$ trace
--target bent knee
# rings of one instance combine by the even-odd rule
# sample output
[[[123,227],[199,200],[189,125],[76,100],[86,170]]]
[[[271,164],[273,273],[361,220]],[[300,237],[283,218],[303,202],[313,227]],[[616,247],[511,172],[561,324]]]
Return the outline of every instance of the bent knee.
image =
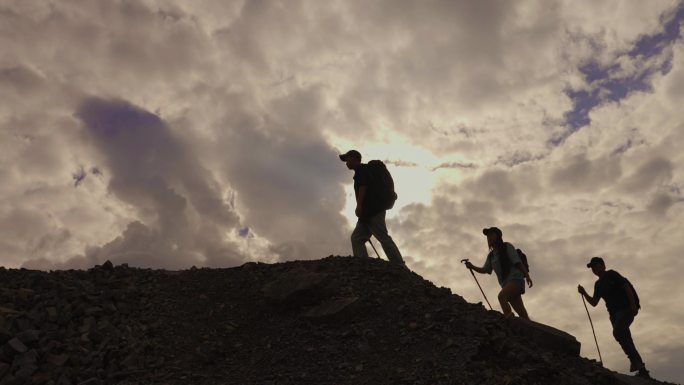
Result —
[[[615,339],[619,341],[627,337],[627,330],[619,329],[614,329],[613,331],[613,335]]]

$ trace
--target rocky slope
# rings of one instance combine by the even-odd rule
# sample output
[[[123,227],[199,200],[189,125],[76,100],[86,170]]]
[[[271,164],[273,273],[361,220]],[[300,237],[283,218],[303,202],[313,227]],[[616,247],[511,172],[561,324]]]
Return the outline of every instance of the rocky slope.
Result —
[[[321,260],[290,262],[272,265],[253,263],[230,269],[193,269],[177,272],[132,268],[107,264],[85,271],[60,271],[0,270],[0,384],[414,384],[653,384],[659,382],[620,376],[578,356],[579,347],[574,338],[561,332],[504,318],[499,313],[485,310],[480,304],[469,304],[446,288],[438,288],[416,274],[375,259],[360,259],[332,256]]]

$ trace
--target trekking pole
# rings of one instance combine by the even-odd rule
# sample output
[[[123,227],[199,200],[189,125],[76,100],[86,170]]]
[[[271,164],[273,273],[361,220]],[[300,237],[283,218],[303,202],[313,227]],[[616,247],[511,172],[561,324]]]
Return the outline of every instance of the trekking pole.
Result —
[[[471,274],[475,280],[488,305],[489,305],[490,310],[494,310],[493,309],[487,298],[474,273],[471,268],[470,270]],[[464,259],[460,261],[463,263],[470,261],[467,259]]]
[[[601,366],[603,366],[602,358],[601,355],[594,328],[592,320],[590,316],[584,295],[580,293],[581,296],[583,301],[584,306],[588,316],[592,331],[596,345],[598,353]]]
[[[374,245],[369,237],[368,241],[375,252],[377,256],[378,259],[381,259],[377,250],[374,246]]]

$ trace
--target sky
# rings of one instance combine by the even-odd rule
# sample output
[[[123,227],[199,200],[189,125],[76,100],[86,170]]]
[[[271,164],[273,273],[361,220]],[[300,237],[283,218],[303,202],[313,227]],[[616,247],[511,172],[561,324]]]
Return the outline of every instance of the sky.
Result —
[[[635,343],[654,377],[684,383],[683,279],[684,147],[684,47],[681,29],[684,4],[671,0],[632,1],[546,0],[495,1],[313,0],[261,1],[165,1],[137,0],[85,1],[0,0],[0,266],[42,269],[87,268],[107,260],[142,267],[181,269],[192,266],[231,267],[250,261],[273,262],[351,254],[350,235],[355,222],[352,174],[336,156],[354,147],[367,159],[385,160],[394,177],[399,198],[387,218],[389,230],[413,271],[473,302],[483,301],[474,281],[459,261],[466,257],[481,266],[488,252],[483,227],[500,226],[506,239],[527,253],[534,285],[523,298],[532,319],[565,330],[581,340],[583,357],[598,358],[577,284],[592,289],[595,278],[585,265],[592,256],[604,256],[607,265],[629,278],[640,294],[642,309],[632,327]],[[603,302],[591,310],[605,366],[625,373],[629,363],[613,338]],[[478,276],[491,302],[498,291],[495,277]]]

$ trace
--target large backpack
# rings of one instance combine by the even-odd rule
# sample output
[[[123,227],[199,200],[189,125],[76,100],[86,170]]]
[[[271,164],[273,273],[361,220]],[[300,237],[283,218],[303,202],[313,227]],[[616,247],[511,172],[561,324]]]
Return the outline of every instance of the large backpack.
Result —
[[[529,272],[530,271],[527,257],[525,253],[520,249],[516,249],[517,252],[519,257],[521,260],[527,272]]]
[[[391,209],[394,205],[397,199],[397,195],[394,189],[394,184],[393,179],[386,166],[381,160],[372,160],[367,163],[368,171],[371,177],[371,186],[372,192],[378,200],[381,207],[385,210]]]
[[[628,286],[632,292],[634,297],[635,303],[637,310],[641,309],[640,304],[640,300],[636,291],[634,287],[629,280],[617,272],[614,271],[614,270],[610,270],[616,273]],[[621,283],[619,282],[615,282],[613,279],[609,282],[613,285],[618,285]],[[627,304],[629,303],[627,297],[626,293],[625,295],[625,301]]]
[[[631,283],[627,278],[623,277],[623,278],[630,288],[633,294],[637,310],[641,309],[640,305],[640,301],[637,293],[634,287]]]

